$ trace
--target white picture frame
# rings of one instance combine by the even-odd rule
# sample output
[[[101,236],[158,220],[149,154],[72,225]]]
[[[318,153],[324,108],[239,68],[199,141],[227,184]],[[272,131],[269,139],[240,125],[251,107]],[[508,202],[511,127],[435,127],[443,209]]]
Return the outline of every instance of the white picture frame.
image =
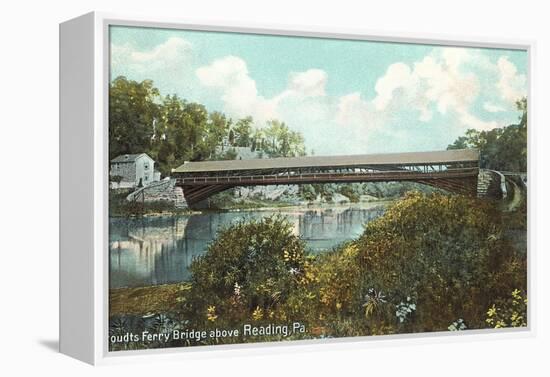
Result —
[[[297,350],[340,349],[352,347],[375,347],[396,343],[450,342],[478,340],[486,338],[534,337],[536,325],[532,299],[528,304],[528,325],[527,329],[472,330],[462,334],[440,333],[421,333],[417,334],[249,344],[112,352],[108,351],[108,190],[108,95],[109,73],[109,29],[110,25],[153,27],[226,32],[239,32],[278,35],[380,41],[473,47],[517,49],[525,50],[528,55],[528,97],[532,97],[534,80],[533,57],[535,49],[534,41],[486,38],[468,38],[409,33],[405,34],[295,26],[240,24],[222,22],[210,25],[192,21],[141,17],[93,12],[60,24],[60,352],[91,364],[107,364],[155,358],[172,359],[214,357],[277,352],[291,353]],[[535,297],[534,275],[535,251],[532,247],[533,207],[528,202],[528,289],[531,297]],[[529,175],[533,175],[531,159],[534,147],[532,142],[537,125],[530,121],[528,147]],[[528,113],[533,114],[533,101],[528,102]],[[528,198],[532,198],[533,185],[529,185]],[[78,243],[81,247],[75,249],[70,246]]]

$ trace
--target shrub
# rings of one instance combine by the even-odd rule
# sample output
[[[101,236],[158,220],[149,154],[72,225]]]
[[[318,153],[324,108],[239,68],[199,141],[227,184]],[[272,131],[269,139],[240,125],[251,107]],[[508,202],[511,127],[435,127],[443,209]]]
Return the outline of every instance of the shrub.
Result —
[[[193,310],[200,313],[206,312],[208,307],[215,307],[217,318],[228,319],[243,319],[255,312],[255,319],[259,319],[260,313],[272,314],[284,302],[303,276],[305,264],[304,243],[294,234],[291,226],[284,217],[275,215],[264,219],[237,223],[219,232],[216,240],[210,244],[206,253],[194,261],[190,267],[192,274],[192,295]],[[213,318],[213,309],[209,309],[210,318]]]
[[[110,175],[109,177],[110,181],[118,184],[119,183],[122,181],[123,177],[119,175]]]
[[[363,306],[364,298],[361,293],[361,271],[357,262],[358,248],[351,243],[341,245],[335,250],[319,255],[307,265],[305,276],[300,285],[293,293],[285,306],[285,310],[291,317],[307,323],[309,328],[315,329],[320,335],[341,336],[366,335],[365,310]]]
[[[310,327],[323,326],[337,318],[352,315],[360,301],[358,296],[359,270],[355,260],[356,249],[352,247],[344,247],[315,257],[309,256],[306,260],[304,267],[304,274],[282,307],[285,315],[292,319],[308,323]]]
[[[359,195],[357,186],[347,185],[342,185],[340,188],[339,192],[343,195],[349,198],[350,202],[355,203],[356,203],[360,201],[360,195]]]
[[[490,326],[495,328],[512,327],[523,327],[527,326],[527,300],[525,292],[515,289],[509,298],[496,300],[496,302],[488,309],[487,314],[486,323]]]
[[[505,239],[500,212],[491,203],[462,196],[447,196],[440,194],[425,195],[417,193],[411,193],[386,211],[385,215],[368,224],[364,233],[356,243],[359,250],[358,261],[363,271],[364,286],[371,286],[387,293],[390,300],[396,304],[411,296],[415,304],[415,317],[400,331],[432,331],[445,330],[457,318],[463,318],[469,328],[485,327],[484,314],[490,302],[505,296],[517,286],[525,287],[526,269],[524,258],[517,254],[510,243]]]

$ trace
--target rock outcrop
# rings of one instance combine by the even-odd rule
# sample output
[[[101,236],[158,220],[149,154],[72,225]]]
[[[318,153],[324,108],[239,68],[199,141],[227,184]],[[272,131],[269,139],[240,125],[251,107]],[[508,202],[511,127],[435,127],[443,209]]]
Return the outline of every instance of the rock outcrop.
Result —
[[[181,187],[176,186],[176,179],[165,178],[165,179],[151,184],[147,186],[140,188],[128,195],[126,199],[129,201],[133,201],[137,200],[147,202],[168,201],[174,203],[175,208],[186,208],[187,206]]]

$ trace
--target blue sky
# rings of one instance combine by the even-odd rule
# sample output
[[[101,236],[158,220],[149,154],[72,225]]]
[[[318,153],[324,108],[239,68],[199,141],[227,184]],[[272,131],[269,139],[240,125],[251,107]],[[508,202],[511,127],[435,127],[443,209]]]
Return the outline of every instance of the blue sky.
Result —
[[[443,47],[428,45],[323,39],[128,27],[111,27],[111,77],[122,75],[134,80],[152,79],[162,94],[177,94],[186,100],[203,103],[210,111],[218,110],[235,119],[251,115],[255,120],[256,127],[261,127],[270,119],[279,119],[304,135],[308,152],[314,150],[317,155],[334,154],[376,153],[443,149],[468,128],[489,129],[515,123],[519,116],[514,102],[527,94],[527,55],[525,51]]]

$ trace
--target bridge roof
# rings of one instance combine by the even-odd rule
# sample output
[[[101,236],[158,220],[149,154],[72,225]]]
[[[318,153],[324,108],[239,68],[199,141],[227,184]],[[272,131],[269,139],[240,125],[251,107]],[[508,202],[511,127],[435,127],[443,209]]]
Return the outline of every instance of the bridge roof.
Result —
[[[187,162],[174,170],[175,173],[209,172],[222,171],[257,170],[270,169],[303,168],[313,167],[322,168],[354,167],[384,165],[419,165],[440,164],[479,161],[479,151],[475,149],[462,149],[460,150],[448,150],[442,151],[375,154],[329,156],[314,156],[235,160],[209,161]]]

